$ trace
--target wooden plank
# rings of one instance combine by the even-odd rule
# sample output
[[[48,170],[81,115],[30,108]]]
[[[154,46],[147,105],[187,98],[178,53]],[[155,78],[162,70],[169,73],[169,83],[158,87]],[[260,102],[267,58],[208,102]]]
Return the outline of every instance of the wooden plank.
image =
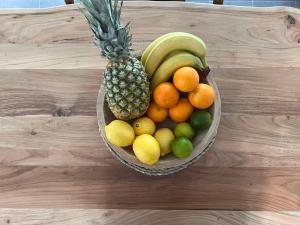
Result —
[[[0,165],[7,166],[115,166],[119,164],[118,160],[113,157],[106,147],[98,132],[97,120],[95,116],[77,116],[63,117],[41,116],[22,116],[18,117],[4,117],[0,118]],[[194,166],[199,168],[208,167],[232,167],[239,168],[254,167],[261,168],[280,167],[283,169],[290,167],[295,167],[300,168],[300,116],[295,116],[285,117],[287,116],[231,115],[229,114],[222,117],[217,138],[215,143],[209,152],[200,159]]]
[[[227,7],[216,7],[175,2],[162,3],[144,2],[137,4],[133,2],[125,2],[123,21],[131,21],[134,38],[134,48],[141,51],[155,38],[164,33],[178,30],[191,32],[202,37],[207,44],[209,50],[208,55],[208,61],[212,68],[217,67],[230,68],[281,67],[293,67],[300,64],[299,26],[300,10],[290,8],[258,9]],[[30,10],[23,12],[10,10],[1,12],[0,20],[1,26],[0,46],[2,50],[0,56],[1,68],[98,68],[103,62],[98,52],[91,42],[90,33],[85,20],[78,10],[76,5],[65,9]],[[27,55],[28,49],[35,54]],[[69,62],[73,57],[77,63]],[[52,49],[48,54],[48,48]],[[49,60],[45,55],[49,54]],[[55,58],[61,58],[55,62]]]
[[[297,68],[267,68],[245,69],[247,68],[239,69],[213,69],[211,75],[216,78],[216,81],[218,85],[222,101],[222,112],[227,113],[241,113],[257,115],[257,114],[280,115],[299,115],[300,109],[300,91],[298,87],[300,86],[299,67]]]
[[[77,115],[96,115],[96,99],[102,77],[103,70],[1,70],[0,75],[0,99],[1,103],[0,116],[40,115],[66,116]]]
[[[45,115],[54,115],[62,111],[69,115],[95,115],[96,100],[102,79],[103,70],[92,70],[86,69],[76,70],[0,70],[0,116]],[[247,68],[231,69],[218,68],[212,70],[211,75],[215,78],[218,85],[222,100],[222,112],[232,114],[236,113],[240,114],[267,115],[300,115],[300,91],[298,87],[300,86],[300,67],[298,68],[267,68],[251,69]]]
[[[47,68],[56,69],[74,69],[78,68],[82,69],[87,68],[99,69],[105,67],[107,63],[105,59],[101,57],[98,49],[94,45],[90,44],[83,44],[78,45],[70,44],[50,44],[37,46],[28,44],[29,45],[13,44],[0,44],[0,68],[7,69],[26,69],[30,68],[37,69],[43,69]]]
[[[299,186],[300,168],[243,168],[202,168],[192,167],[177,174],[161,177],[150,177],[136,172],[123,165],[119,164],[113,166],[87,167],[0,167],[0,207],[5,208],[106,208],[133,209],[197,209],[260,210],[275,210],[292,211],[300,209],[300,190]]]
[[[108,224],[121,225],[150,225],[154,224],[175,225],[189,224],[192,225],[213,225],[217,224],[222,225],[236,225],[240,224],[247,225],[293,225],[300,224],[300,215],[292,212],[271,212],[261,211],[263,212],[249,211],[244,212],[238,211],[221,211],[205,210],[201,211],[189,210],[129,210],[107,209],[0,209],[0,220],[1,224],[10,225],[8,224],[19,225],[32,225],[36,224],[43,225],[59,225],[63,224],[82,225]]]
[[[1,128],[0,141],[0,164],[13,166],[16,165],[21,165],[25,166],[29,165],[50,166],[92,166],[96,165],[101,166],[118,164],[117,160],[113,157],[106,147],[98,132],[97,121],[95,116],[87,117],[82,116],[62,117],[52,117],[47,116],[39,117],[26,116],[24,117],[6,117],[0,119]]]

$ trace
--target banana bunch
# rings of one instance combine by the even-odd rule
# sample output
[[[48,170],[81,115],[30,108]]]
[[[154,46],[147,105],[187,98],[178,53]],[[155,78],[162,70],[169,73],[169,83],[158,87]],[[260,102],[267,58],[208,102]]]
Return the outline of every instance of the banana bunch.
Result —
[[[209,68],[205,58],[207,48],[205,44],[202,39],[192,34],[183,32],[173,32],[161,36],[152,42],[144,51],[142,55],[141,61],[145,68],[145,70],[149,77],[151,77],[151,88],[152,90],[159,84],[168,80],[172,77],[176,70],[182,67],[186,66],[190,66],[196,69],[201,71],[206,76],[209,72]]]

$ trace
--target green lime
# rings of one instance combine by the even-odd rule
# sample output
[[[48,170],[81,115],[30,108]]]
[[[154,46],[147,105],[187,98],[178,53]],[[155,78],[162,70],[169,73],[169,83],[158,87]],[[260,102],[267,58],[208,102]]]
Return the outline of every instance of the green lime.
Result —
[[[200,111],[198,110],[193,112],[190,119],[190,123],[194,129],[198,130],[201,129],[205,129],[209,128],[212,122],[212,118],[210,113],[206,111]]]
[[[193,149],[193,145],[191,141],[188,138],[184,137],[179,137],[172,141],[171,146],[172,151],[175,156],[179,158],[183,158],[187,157],[191,154]]]
[[[194,137],[195,133],[194,129],[192,127],[189,123],[185,122],[181,123],[178,123],[175,128],[174,132],[176,137],[185,137],[189,139],[192,139]]]

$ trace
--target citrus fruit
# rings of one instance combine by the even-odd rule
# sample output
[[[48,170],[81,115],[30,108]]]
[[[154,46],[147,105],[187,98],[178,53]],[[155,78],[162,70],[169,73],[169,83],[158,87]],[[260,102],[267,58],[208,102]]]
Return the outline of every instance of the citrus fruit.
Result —
[[[170,108],[176,105],[179,99],[179,94],[178,90],[174,87],[174,85],[168,82],[164,82],[160,84],[154,89],[153,95],[155,103],[159,106],[163,108]]]
[[[120,120],[114,120],[109,124],[105,126],[105,133],[106,137],[110,143],[117,146],[122,147],[130,146],[133,142],[135,137],[135,133],[134,130],[131,125],[124,121]]]
[[[154,102],[151,102],[146,113],[147,116],[155,122],[158,123],[163,122],[168,116],[168,110],[159,106]]]
[[[132,125],[135,133],[137,135],[148,134],[153,135],[155,131],[156,127],[155,124],[150,118],[146,117],[142,117],[135,120]]]
[[[191,104],[195,107],[199,109],[206,109],[211,106],[214,102],[215,97],[215,93],[212,87],[206,84],[202,83],[197,85],[196,89],[191,92],[189,92],[188,97],[189,100]]]
[[[189,118],[193,111],[193,107],[187,99],[180,99],[178,103],[173,107],[169,109],[169,116],[173,121],[178,122],[183,122],[189,119]]]
[[[188,138],[184,137],[181,137],[174,139],[171,144],[172,151],[175,156],[179,158],[183,158],[187,157],[191,154],[193,149],[193,145],[191,141]]]
[[[212,122],[211,114],[209,112],[205,111],[200,111],[198,110],[193,112],[190,119],[190,123],[193,128],[198,130],[201,129],[205,129],[209,128]]]
[[[185,122],[183,123],[178,123],[175,128],[174,132],[176,137],[185,137],[189,139],[192,139],[194,137],[195,133],[194,129],[192,127],[189,123]]]
[[[157,141],[158,141],[160,148],[160,154],[161,156],[165,156],[167,154],[171,152],[171,143],[175,138],[175,137],[171,129],[167,128],[162,128],[156,131],[154,136]]]
[[[133,151],[138,160],[145,164],[152,165],[156,163],[159,159],[160,155],[160,149],[158,141],[152,136],[148,134],[143,134],[137,137],[136,137],[133,143]]]
[[[174,86],[179,90],[183,92],[188,92],[192,91],[196,88],[199,83],[199,77],[198,73],[194,68],[185,66],[179,69],[174,73],[173,80]]]

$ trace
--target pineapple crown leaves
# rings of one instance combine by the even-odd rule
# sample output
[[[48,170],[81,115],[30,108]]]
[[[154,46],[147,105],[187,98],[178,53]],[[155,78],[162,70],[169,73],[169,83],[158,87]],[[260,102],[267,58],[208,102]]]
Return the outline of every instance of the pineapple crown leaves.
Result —
[[[113,5],[112,0],[81,0],[82,4],[84,5],[86,10],[81,10],[85,16],[92,31],[97,41],[101,48],[102,55],[110,59],[121,57],[125,57],[130,55],[132,50],[131,47],[132,43],[131,42],[132,37],[129,33],[130,29],[128,22],[123,28],[120,23],[120,18],[123,0],[121,2],[120,7],[118,7],[118,0],[115,0]]]

